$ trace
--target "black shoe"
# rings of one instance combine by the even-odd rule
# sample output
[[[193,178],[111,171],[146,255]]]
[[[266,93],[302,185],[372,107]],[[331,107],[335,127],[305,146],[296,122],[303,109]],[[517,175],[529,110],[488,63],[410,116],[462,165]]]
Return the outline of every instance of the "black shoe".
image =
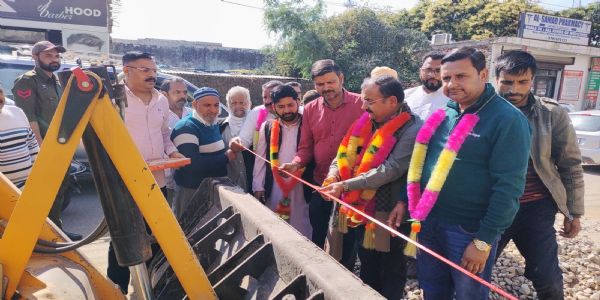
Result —
[[[63,232],[73,241],[78,241],[82,239],[82,235],[76,233],[66,232],[67,231]]]

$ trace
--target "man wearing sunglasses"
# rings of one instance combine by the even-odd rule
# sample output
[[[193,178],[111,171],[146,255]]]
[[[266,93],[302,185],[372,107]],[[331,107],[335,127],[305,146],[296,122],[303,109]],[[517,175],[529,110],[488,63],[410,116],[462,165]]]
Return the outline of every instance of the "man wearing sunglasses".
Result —
[[[322,191],[339,198],[343,193],[347,196],[354,191],[375,191],[375,195],[370,201],[374,202],[373,211],[367,210],[370,215],[392,227],[400,227],[406,213],[406,203],[397,196],[405,188],[407,172],[417,133],[422,124],[421,120],[412,114],[405,104],[402,84],[393,76],[395,72],[380,67],[379,72],[372,72],[373,76],[365,80],[361,87],[363,108],[369,115],[369,124],[373,135],[378,129],[388,128],[392,130],[395,143],[390,151],[380,150],[386,159],[379,165],[372,165],[370,170],[351,178],[343,178],[338,163],[342,156],[332,162],[327,175],[329,184],[322,188]],[[356,227],[357,240],[362,244],[358,248],[358,255],[361,263],[360,278],[387,299],[402,299],[406,278],[405,258],[403,251],[406,243],[398,237],[392,237],[389,232],[379,228],[374,231],[374,245],[368,246],[362,243],[364,237],[368,232],[365,225],[361,224]],[[340,232],[337,222],[332,222],[332,231]],[[399,230],[406,233],[409,229],[406,223]],[[365,142],[361,148],[370,149],[369,143]],[[332,220],[340,220],[334,216]],[[353,126],[350,131],[356,130]],[[358,166],[360,162],[353,166]]]
[[[419,77],[422,85],[405,90],[406,102],[414,114],[418,115],[421,119],[425,120],[434,112],[438,109],[445,107],[449,99],[443,93],[441,77],[441,61],[444,56],[442,52],[433,51],[426,54],[423,58],[422,65],[419,72]]]
[[[185,158],[177,150],[170,138],[169,119],[169,104],[167,98],[154,88],[157,75],[157,66],[151,54],[137,51],[126,52],[122,58],[123,70],[125,77],[125,91],[128,105],[125,111],[125,124],[129,133],[138,149],[146,161],[161,159],[166,157],[175,158]],[[118,265],[112,244],[109,248],[109,257],[107,274],[110,279],[118,285],[123,293],[127,295],[130,275],[129,269]],[[167,197],[166,183],[164,170],[152,171],[152,173],[165,198]]]

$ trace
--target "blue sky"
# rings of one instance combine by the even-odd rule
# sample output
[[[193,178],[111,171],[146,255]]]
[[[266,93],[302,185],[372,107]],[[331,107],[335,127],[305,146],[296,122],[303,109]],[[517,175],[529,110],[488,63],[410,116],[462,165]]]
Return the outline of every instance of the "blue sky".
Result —
[[[154,38],[222,43],[225,47],[234,47],[258,49],[264,46],[275,42],[274,37],[268,35],[264,28],[263,21],[262,0],[203,0],[199,1],[179,0],[158,1],[138,0],[122,0],[122,6],[116,18],[116,25],[113,30],[113,37],[133,39],[138,38]],[[418,0],[376,0],[362,1],[358,3],[368,2],[369,6],[380,7],[388,7],[393,10],[413,7]],[[560,10],[573,5],[573,0],[539,0],[541,6],[553,10]],[[346,8],[341,4],[346,0],[325,0],[328,15],[342,12]],[[581,0],[583,5],[600,0]]]

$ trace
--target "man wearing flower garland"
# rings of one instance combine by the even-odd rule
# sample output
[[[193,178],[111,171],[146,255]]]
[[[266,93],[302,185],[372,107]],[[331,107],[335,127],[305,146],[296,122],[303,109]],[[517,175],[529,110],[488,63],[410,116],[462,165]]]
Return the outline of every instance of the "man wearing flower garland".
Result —
[[[386,222],[392,227],[399,227],[406,211],[406,203],[397,196],[406,184],[406,174],[416,135],[422,123],[420,119],[412,114],[404,102],[404,95],[401,83],[391,75],[365,80],[361,88],[364,113],[351,127],[339,148],[337,159],[331,164],[323,191],[337,197],[341,195],[343,200],[381,221]],[[357,238],[364,243],[357,252],[361,262],[360,278],[388,299],[402,299],[406,280],[405,259],[403,252],[405,242],[397,237],[391,237],[389,232],[363,220],[360,216],[353,215],[342,206],[336,214],[337,229],[343,233],[347,227],[357,227]]]
[[[512,223],[519,206],[519,197],[523,194],[531,136],[527,120],[523,114],[496,93],[492,85],[487,83],[488,73],[485,56],[475,48],[463,47],[452,51],[443,58],[441,70],[444,92],[451,100],[445,109],[434,112],[424,124],[417,137],[408,176],[409,213],[413,220],[412,235],[420,231],[418,238],[420,243],[486,280],[490,281],[497,244],[501,233]],[[488,288],[427,253],[419,251],[417,259],[419,285],[424,290],[424,299],[487,299],[489,292]]]
[[[524,51],[517,50],[505,53],[497,59],[495,70],[497,91],[525,114],[531,126],[533,140],[527,172],[525,192],[520,199],[520,208],[514,221],[502,236],[498,248],[498,256],[511,239],[525,259],[525,277],[532,281],[539,299],[564,299],[562,272],[559,267],[558,248],[554,226],[556,213],[561,212],[564,216],[563,228],[560,234],[564,237],[571,238],[576,237],[581,228],[580,217],[584,212],[584,191],[583,170],[581,164],[581,156],[575,132],[567,112],[553,99],[537,97],[530,92],[537,67],[535,59],[532,55]]]
[[[293,173],[314,161],[315,167],[313,174],[314,183],[320,184],[324,181],[330,164],[336,156],[336,152],[347,130],[363,113],[360,95],[346,91],[343,87],[344,77],[339,66],[331,59],[315,61],[311,69],[311,76],[317,91],[321,96],[304,107],[301,139],[298,148],[298,152],[293,161],[282,165],[282,169]],[[313,193],[309,205],[309,211],[311,223],[313,229],[312,240],[317,246],[324,248],[330,218],[332,210],[332,203],[323,199],[319,193]],[[349,233],[342,256],[342,263],[349,269],[353,269],[356,255],[354,238]]]
[[[282,163],[291,161],[295,157],[300,136],[301,116],[299,108],[298,94],[292,86],[286,85],[281,85],[274,88],[270,94],[277,119],[266,121],[261,127],[259,133],[259,140],[256,148],[256,152],[270,161],[274,166],[270,166],[260,159],[255,159],[253,187],[254,194],[257,199],[266,199],[266,205],[307,238],[311,238],[312,230],[308,215],[308,204],[305,200],[303,185],[291,177],[284,178],[279,172],[272,170]],[[297,175],[303,172],[299,170]]]
[[[263,104],[255,107],[248,112],[238,136],[230,140],[229,146],[232,151],[237,152],[243,151],[243,149],[240,145],[251,149],[255,149],[258,138],[258,132],[261,126],[264,122],[275,118],[275,113],[272,107],[272,103],[270,94],[273,88],[280,85],[283,85],[283,82],[276,80],[271,80],[262,85],[262,98]],[[252,180],[252,169],[246,170],[247,178],[247,192],[251,192]],[[249,156],[248,166],[254,167],[254,156]]]

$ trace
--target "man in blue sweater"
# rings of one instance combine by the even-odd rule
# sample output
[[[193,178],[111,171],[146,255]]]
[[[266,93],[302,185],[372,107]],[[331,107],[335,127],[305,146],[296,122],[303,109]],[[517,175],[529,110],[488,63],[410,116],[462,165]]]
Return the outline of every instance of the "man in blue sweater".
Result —
[[[443,187],[439,193],[439,197],[429,215],[423,223],[418,242],[422,244],[488,281],[490,280],[497,243],[502,232],[511,225],[519,206],[519,197],[523,194],[531,137],[527,120],[521,112],[503,98],[497,95],[492,85],[487,83],[488,73],[485,56],[476,49],[464,47],[452,51],[443,58],[441,72],[444,92],[451,100],[445,109],[446,117],[430,140],[424,165],[421,184],[423,190],[431,177],[438,158],[455,126],[461,121],[464,114],[477,114],[480,120],[469,134],[460,149]],[[419,283],[424,292],[424,299],[487,299],[489,292],[488,288],[428,254],[420,251],[417,258]]]
[[[194,94],[193,112],[176,123],[171,135],[172,140],[178,151],[186,157],[191,159],[191,164],[176,170],[174,178],[176,184],[173,202],[173,211],[178,219],[182,216],[189,201],[201,183],[206,178],[227,176],[227,163],[236,158],[232,150],[225,150],[225,145],[218,126],[218,116],[220,112],[219,98],[220,96],[217,90],[207,87],[199,88]]]

